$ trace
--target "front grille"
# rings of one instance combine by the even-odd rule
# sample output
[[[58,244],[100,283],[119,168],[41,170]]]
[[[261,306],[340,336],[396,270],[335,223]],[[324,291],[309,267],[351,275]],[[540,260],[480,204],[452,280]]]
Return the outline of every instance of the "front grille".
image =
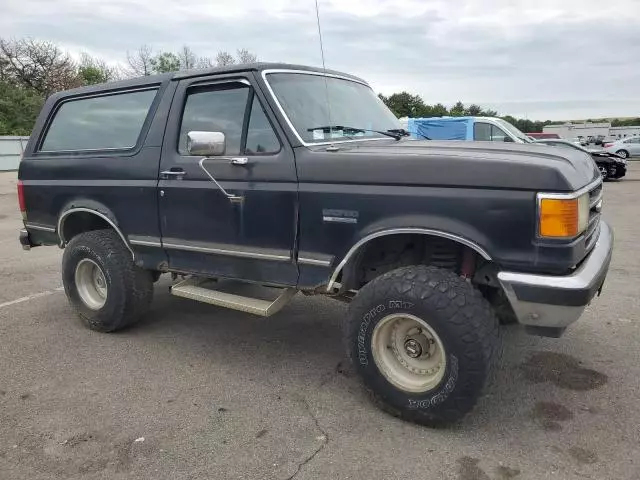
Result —
[[[589,214],[589,222],[585,234],[585,248],[587,253],[594,247],[599,234],[601,213],[603,184],[601,182],[589,192],[589,203],[590,207]]]

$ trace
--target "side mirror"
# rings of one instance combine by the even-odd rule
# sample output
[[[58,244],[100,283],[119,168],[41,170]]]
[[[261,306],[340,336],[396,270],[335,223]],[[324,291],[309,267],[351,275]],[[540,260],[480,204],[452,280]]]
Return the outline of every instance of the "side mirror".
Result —
[[[226,142],[224,133],[220,132],[200,131],[190,131],[187,135],[187,149],[189,154],[195,156],[203,156],[207,157],[224,155],[226,147]]]
[[[511,137],[507,136],[505,136],[503,141],[506,142],[514,142],[514,141]]]

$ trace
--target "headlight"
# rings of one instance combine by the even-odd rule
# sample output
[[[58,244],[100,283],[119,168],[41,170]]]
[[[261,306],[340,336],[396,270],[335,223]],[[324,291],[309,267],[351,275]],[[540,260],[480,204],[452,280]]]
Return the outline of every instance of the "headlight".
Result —
[[[539,193],[537,197],[538,199],[538,236],[546,238],[573,238],[585,231],[588,225],[589,217],[589,194],[586,193],[576,198],[570,198],[570,195],[556,194],[549,194]]]

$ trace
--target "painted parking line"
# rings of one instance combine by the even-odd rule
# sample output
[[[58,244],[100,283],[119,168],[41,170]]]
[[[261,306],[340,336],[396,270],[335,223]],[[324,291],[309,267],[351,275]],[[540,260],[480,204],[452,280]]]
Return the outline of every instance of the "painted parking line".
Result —
[[[23,297],[17,299],[2,303],[0,303],[0,308],[2,308],[21,303],[38,298],[48,296],[58,292],[64,290],[64,287],[58,287],[58,288],[51,290],[38,293]]]

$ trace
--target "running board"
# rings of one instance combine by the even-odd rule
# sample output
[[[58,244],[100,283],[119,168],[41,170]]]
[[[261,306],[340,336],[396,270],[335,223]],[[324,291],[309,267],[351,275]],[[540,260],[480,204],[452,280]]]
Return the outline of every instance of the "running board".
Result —
[[[284,307],[295,295],[298,290],[294,288],[289,288],[283,289],[282,293],[273,301],[265,300],[233,294],[201,286],[206,280],[191,277],[171,287],[171,293],[176,296],[194,300],[261,316],[268,317],[276,313]]]

